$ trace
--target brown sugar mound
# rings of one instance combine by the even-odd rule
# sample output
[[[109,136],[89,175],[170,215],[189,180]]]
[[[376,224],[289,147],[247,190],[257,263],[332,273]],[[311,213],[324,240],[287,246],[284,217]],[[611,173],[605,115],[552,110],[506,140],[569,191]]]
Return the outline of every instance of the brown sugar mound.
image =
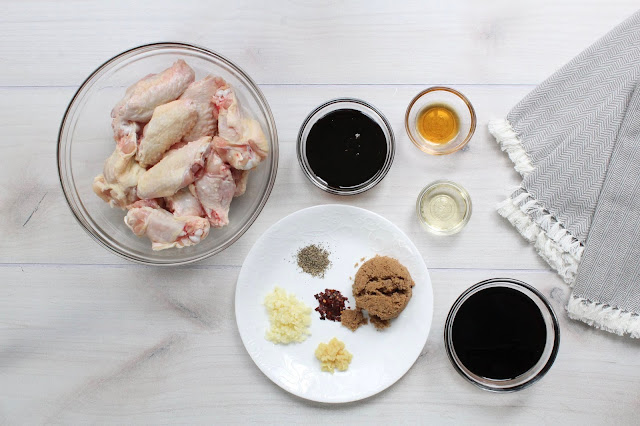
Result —
[[[389,327],[390,325],[391,320],[383,320],[375,316],[371,316],[371,323],[376,329],[381,330]]]
[[[394,258],[383,256],[377,256],[363,263],[356,275],[353,287],[353,292],[356,303],[356,308],[368,311],[372,324],[379,329],[389,327],[389,320],[396,318],[405,308],[412,296],[412,288],[415,284],[407,269]]]
[[[354,331],[362,325],[368,324],[368,320],[363,316],[361,309],[346,309],[341,312],[341,321],[342,325],[346,327],[352,331]]]

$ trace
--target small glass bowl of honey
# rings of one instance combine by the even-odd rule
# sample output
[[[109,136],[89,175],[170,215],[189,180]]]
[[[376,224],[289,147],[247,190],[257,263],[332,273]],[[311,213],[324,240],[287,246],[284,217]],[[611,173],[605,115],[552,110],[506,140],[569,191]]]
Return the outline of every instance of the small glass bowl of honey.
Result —
[[[420,92],[410,103],[405,114],[405,127],[410,138],[417,147],[428,154],[437,155],[443,155],[455,152],[463,148],[469,141],[475,132],[476,124],[476,117],[474,109],[468,99],[461,93],[453,89],[445,87],[432,87]]]

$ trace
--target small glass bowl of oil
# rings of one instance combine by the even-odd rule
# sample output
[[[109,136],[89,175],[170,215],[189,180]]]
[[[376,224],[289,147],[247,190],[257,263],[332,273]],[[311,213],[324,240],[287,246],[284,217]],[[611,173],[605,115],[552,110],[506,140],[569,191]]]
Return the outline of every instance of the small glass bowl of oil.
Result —
[[[455,152],[463,148],[469,141],[475,132],[476,124],[476,116],[472,105],[464,95],[453,89],[445,87],[432,87],[420,92],[410,103],[405,114],[405,125],[407,133],[414,144],[424,152],[434,155],[443,155]]]
[[[421,192],[418,197],[416,205],[416,212],[419,220],[423,228],[434,234],[441,235],[451,235],[460,231],[468,222],[471,216],[472,210],[472,206],[471,199],[467,191],[461,186],[454,182],[446,180],[438,180],[427,185]]]

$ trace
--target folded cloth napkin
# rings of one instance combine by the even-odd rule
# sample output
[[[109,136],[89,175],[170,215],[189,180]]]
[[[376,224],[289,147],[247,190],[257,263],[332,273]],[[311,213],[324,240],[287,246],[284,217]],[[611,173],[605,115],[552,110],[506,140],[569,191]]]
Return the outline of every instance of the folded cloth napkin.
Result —
[[[637,12],[571,61],[536,88],[512,109],[505,119],[489,122],[489,129],[523,178],[521,186],[505,201],[498,206],[498,211],[528,240],[533,244],[540,255],[573,289],[567,308],[570,317],[617,334],[640,338],[640,12]]]

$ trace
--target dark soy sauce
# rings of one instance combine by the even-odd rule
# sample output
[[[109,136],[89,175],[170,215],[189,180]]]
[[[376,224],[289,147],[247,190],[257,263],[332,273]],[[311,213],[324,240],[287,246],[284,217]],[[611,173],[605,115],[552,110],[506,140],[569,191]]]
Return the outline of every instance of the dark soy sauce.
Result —
[[[328,186],[336,188],[351,188],[367,182],[372,178],[383,168],[387,154],[387,144],[384,132],[374,120],[362,112],[352,109],[340,109],[329,113],[318,120],[312,127],[308,135],[306,143],[306,155],[310,168],[316,176],[326,182]]]
[[[505,287],[490,287],[470,296],[459,308],[452,325],[452,340],[454,350],[462,364],[476,375],[490,379],[500,380],[513,379],[531,369],[541,357],[546,343],[547,336],[545,322],[540,310],[534,301],[519,291]]]

